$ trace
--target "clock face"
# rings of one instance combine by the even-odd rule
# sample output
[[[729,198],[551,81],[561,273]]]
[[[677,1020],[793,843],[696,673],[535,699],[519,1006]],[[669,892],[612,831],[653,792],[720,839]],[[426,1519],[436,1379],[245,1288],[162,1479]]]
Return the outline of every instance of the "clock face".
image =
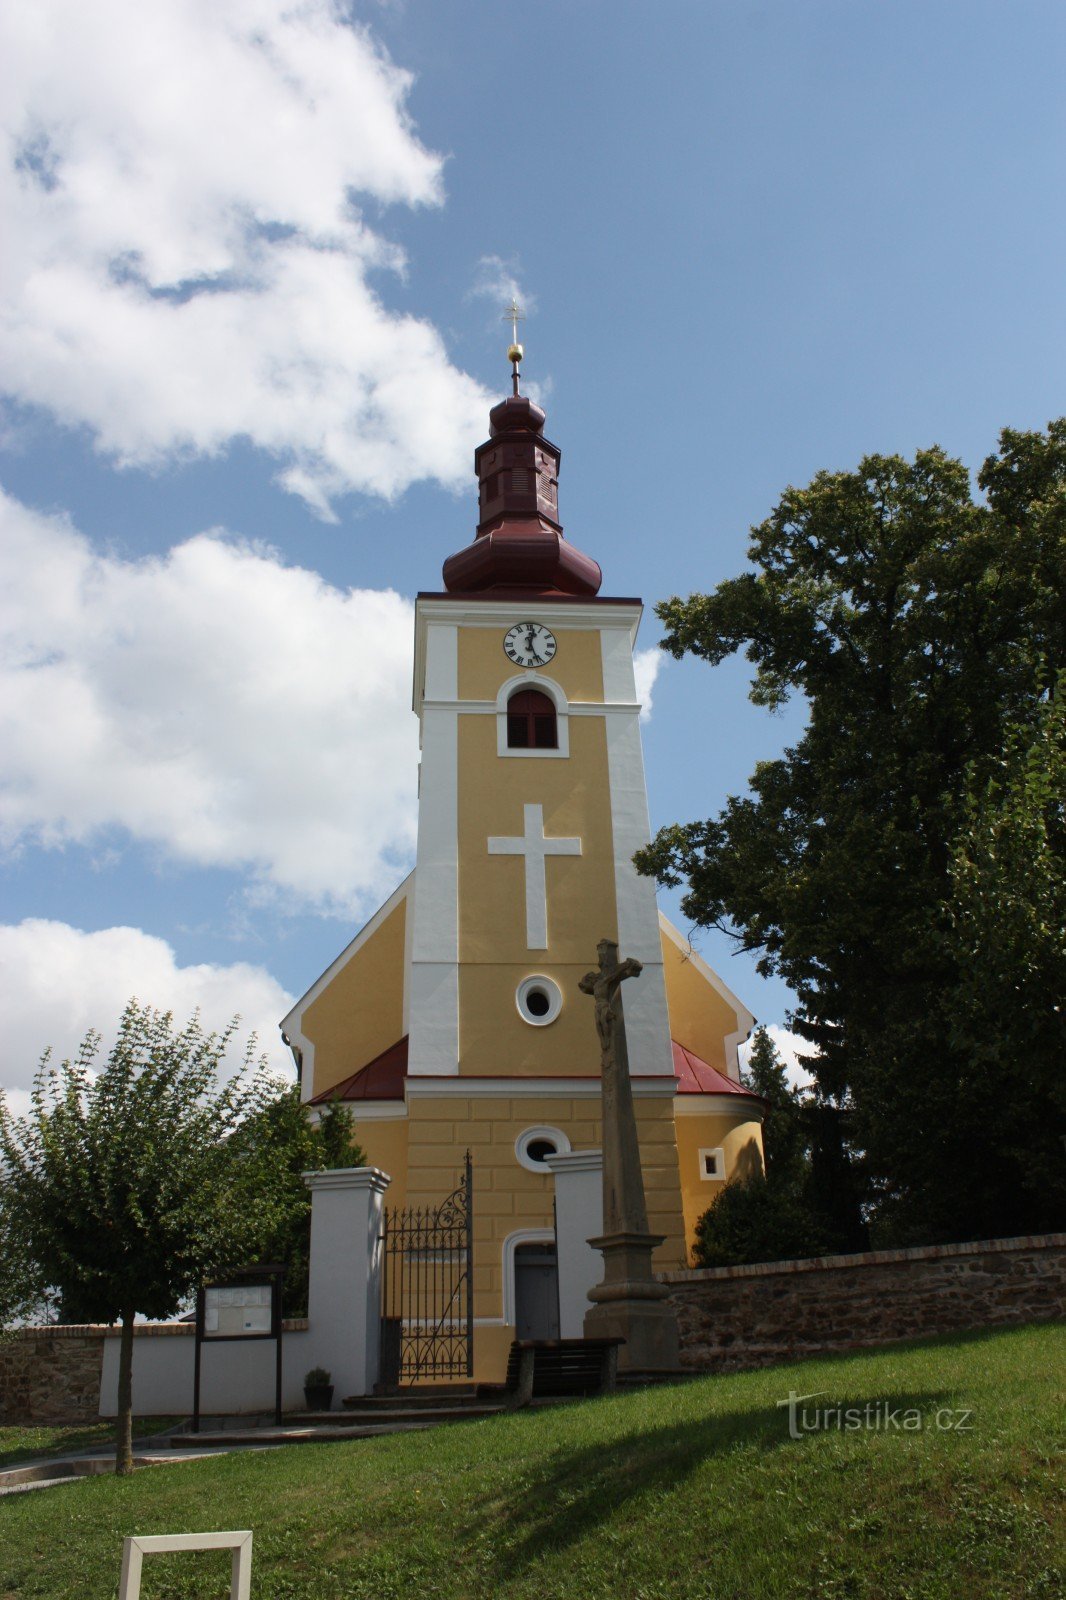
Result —
[[[546,626],[531,621],[514,624],[504,636],[503,646],[506,654],[515,664],[527,668],[542,666],[551,661],[557,649],[555,637]]]

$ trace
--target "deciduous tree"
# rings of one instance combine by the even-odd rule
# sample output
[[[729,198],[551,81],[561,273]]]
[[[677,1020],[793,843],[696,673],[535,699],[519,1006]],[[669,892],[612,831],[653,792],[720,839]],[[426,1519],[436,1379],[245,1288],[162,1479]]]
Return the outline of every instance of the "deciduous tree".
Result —
[[[276,1228],[263,1242],[264,1256],[285,1266],[284,1307],[286,1316],[302,1316],[307,1314],[311,1205],[311,1195],[303,1179],[304,1173],[365,1164],[365,1154],[356,1141],[353,1114],[341,1101],[333,1101],[323,1107],[317,1121],[313,1121],[306,1103],[301,1103],[299,1085],[295,1085],[242,1125],[240,1137],[253,1155],[275,1200]]]
[[[1057,1109],[1046,1089],[1062,1046],[1016,1012],[1001,1034],[1019,1043],[1000,1059],[996,1082],[974,1072],[959,1020],[967,1005],[967,957],[952,929],[956,844],[966,827],[972,785],[984,783],[1015,729],[1034,730],[1049,679],[1066,664],[1066,418],[1043,434],[1006,431],[978,477],[985,499],[974,498],[966,468],[936,447],[914,457],[870,456],[853,472],[819,473],[805,489],[790,489],[751,537],[752,570],[706,594],[662,603],[666,650],[719,662],[741,648],[755,667],[751,699],[773,709],[794,693],[807,701],[809,724],[796,745],[756,768],[747,795],[731,798],[717,818],[663,829],[637,863],[665,883],[688,882],[684,912],[697,924],[722,927],[758,956],[762,972],[782,974],[799,997],[794,1026],[809,1043],[819,1103],[848,1111],[851,1149],[862,1161],[867,1200],[885,1236],[914,1240],[1024,1231],[1056,1222],[1059,1193],[1023,1183],[1023,1168],[1050,1172],[1060,1148]],[[1027,1130],[1027,1150],[1004,1151],[998,1128],[1017,1103]],[[1033,983],[1023,1004],[1046,1007]]]
[[[226,1273],[256,1257],[279,1220],[276,1190],[254,1147],[239,1137],[243,1123],[273,1101],[279,1090],[248,1042],[242,1071],[230,1077],[223,1065],[237,1019],[222,1034],[204,1033],[197,1015],[178,1030],[171,1017],[131,1001],[122,1016],[116,1041],[102,1069],[97,1064],[101,1038],[90,1032],[74,1058],[54,1067],[46,1053],[37,1074],[29,1116],[13,1119],[0,1096],[0,1181],[7,1232],[1,1250],[6,1260],[31,1262],[38,1278],[59,1290],[65,1304],[86,1319],[121,1324],[116,1472],[131,1472],[131,1385],[134,1317],[164,1318],[174,1313],[204,1279]]]

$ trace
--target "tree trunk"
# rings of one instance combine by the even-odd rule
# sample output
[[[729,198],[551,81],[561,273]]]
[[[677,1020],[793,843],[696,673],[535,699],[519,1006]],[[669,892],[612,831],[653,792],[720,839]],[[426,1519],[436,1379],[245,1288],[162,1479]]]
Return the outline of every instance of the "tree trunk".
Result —
[[[132,1448],[132,1376],[134,1329],[134,1313],[130,1311],[122,1313],[121,1324],[117,1401],[116,1456],[115,1469],[116,1475],[130,1475],[133,1471]]]

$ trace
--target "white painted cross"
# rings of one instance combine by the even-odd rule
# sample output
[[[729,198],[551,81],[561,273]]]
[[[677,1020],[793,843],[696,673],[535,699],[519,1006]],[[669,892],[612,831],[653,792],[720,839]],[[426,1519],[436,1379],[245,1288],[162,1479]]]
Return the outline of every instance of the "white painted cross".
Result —
[[[545,858],[550,855],[581,855],[581,838],[546,838],[544,834],[542,805],[527,803],[524,807],[524,836],[489,836],[488,853],[499,855],[522,855],[525,859],[525,891],[527,947],[532,950],[547,950],[547,908]]]

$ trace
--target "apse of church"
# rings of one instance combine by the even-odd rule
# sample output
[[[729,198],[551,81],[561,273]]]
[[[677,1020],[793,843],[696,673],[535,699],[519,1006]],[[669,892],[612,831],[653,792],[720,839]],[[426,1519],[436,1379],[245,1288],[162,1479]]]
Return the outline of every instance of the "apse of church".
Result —
[[[605,937],[642,963],[642,974],[625,986],[625,1019],[650,1229],[665,1238],[654,1263],[662,1269],[686,1264],[696,1221],[739,1163],[761,1162],[761,1102],[740,1085],[736,1049],[754,1024],[752,1016],[657,910],[653,884],[635,873],[631,857],[650,836],[633,658],[641,601],[601,595],[601,567],[566,538],[559,517],[559,448],[546,438],[544,410],[519,392],[517,343],[512,346],[513,393],[491,409],[489,437],[475,452],[480,515],[474,540],[444,560],[442,588],[416,597],[413,710],[420,722],[419,826],[415,869],[281,1023],[297,1058],[305,1100],[349,1102],[368,1161],[391,1176],[386,1204],[435,1206],[454,1186],[468,1148],[472,1156],[475,1376],[499,1378],[512,1337],[579,1333],[581,1291],[567,1310],[566,1276],[584,1270],[556,1229],[564,1210],[586,1238],[600,1232],[597,1216],[574,1213],[573,1196],[594,1210],[599,1139],[599,1050],[592,1005],[577,987]]]

